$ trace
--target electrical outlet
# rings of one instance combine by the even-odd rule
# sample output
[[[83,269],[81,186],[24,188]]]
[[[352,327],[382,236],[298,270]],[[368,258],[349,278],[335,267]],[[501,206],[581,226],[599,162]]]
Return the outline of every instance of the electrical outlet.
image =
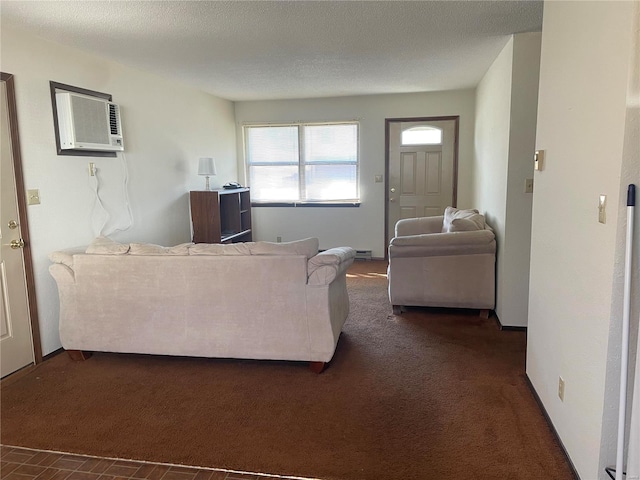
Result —
[[[533,178],[529,178],[525,180],[524,194],[525,193],[533,193],[534,186],[534,182]]]
[[[558,384],[558,396],[562,402],[563,400],[564,402],[565,385],[565,382],[563,378],[561,377],[559,377]]]
[[[276,241],[277,243],[281,243],[282,242],[282,238],[281,236],[277,236]]]
[[[94,162],[89,162],[89,175],[91,176],[95,176],[95,166]]]

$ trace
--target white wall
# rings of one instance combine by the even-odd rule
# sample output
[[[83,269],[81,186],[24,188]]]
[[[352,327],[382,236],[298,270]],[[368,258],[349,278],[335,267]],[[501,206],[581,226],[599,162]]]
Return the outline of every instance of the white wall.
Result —
[[[615,262],[619,260],[623,241],[619,233],[622,228],[620,210],[625,209],[621,182],[627,101],[627,83],[630,66],[634,17],[638,14],[636,2],[546,2],[544,12],[536,148],[546,150],[545,168],[535,175],[533,211],[527,362],[527,373],[582,479],[606,478],[600,463],[601,448],[611,439],[602,436],[604,408],[618,399],[613,381],[607,389],[607,364],[620,347],[609,346],[610,333],[620,321],[622,306],[616,303],[621,286]],[[600,194],[608,195],[607,224],[598,223],[597,199]],[[564,403],[557,396],[559,375],[565,379]]]
[[[242,152],[242,124],[254,122],[329,121],[354,120],[360,121],[360,178],[361,204],[360,208],[286,207],[257,207],[253,209],[253,223],[256,240],[275,241],[278,235],[285,241],[312,236],[319,237],[321,248],[345,245],[358,249],[371,249],[374,257],[384,257],[386,249],[384,216],[385,202],[384,183],[374,183],[374,176],[385,174],[385,118],[418,117],[460,115],[460,132],[458,198],[458,206],[468,207],[471,199],[471,166],[473,146],[474,112],[474,90],[429,93],[383,95],[297,100],[237,102],[235,107],[238,136],[238,152]],[[238,170],[244,172],[243,160],[239,153]]]
[[[532,195],[524,192],[525,179],[533,177],[533,156],[535,141],[537,102],[541,33],[534,32],[512,36],[479,84],[476,93],[476,123],[473,171],[474,194],[472,203],[485,214],[496,233],[498,249],[497,258],[496,314],[504,326],[527,326]]]
[[[232,103],[160,78],[13,30],[3,27],[1,33],[1,70],[15,75],[18,120],[26,189],[40,189],[42,205],[28,206],[28,212],[43,352],[47,354],[59,348],[57,287],[48,272],[48,254],[55,250],[89,243],[93,239],[92,220],[93,193],[89,186],[88,161],[96,163],[106,206],[114,219],[106,228],[125,226],[127,222],[123,185],[124,173],[119,159],[60,156],[56,154],[49,80],[111,94],[115,102],[121,105],[124,137],[129,175],[129,191],[135,225],[125,232],[116,234],[113,238],[122,241],[143,241],[171,245],[190,240],[188,190],[204,188],[204,180],[197,176],[198,156],[215,156],[219,172],[214,183],[219,185],[236,177],[235,129]]]
[[[507,320],[502,313],[502,303],[506,300],[504,291],[505,283],[500,281],[505,277],[505,264],[503,258],[506,224],[507,183],[509,156],[511,101],[513,58],[513,36],[493,63],[479,84],[476,91],[476,128],[475,132],[473,174],[474,193],[473,206],[485,214],[487,221],[495,230],[497,247],[496,284],[496,313],[501,320]]]

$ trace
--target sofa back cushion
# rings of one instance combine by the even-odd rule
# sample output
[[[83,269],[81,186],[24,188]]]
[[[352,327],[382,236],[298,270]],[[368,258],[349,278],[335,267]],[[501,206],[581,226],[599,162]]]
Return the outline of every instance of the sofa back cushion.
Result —
[[[185,243],[171,247],[166,247],[158,245],[145,243],[130,243],[129,255],[189,255],[189,246],[194,245],[191,243]]]
[[[252,255],[304,255],[308,259],[313,257],[318,254],[319,246],[319,242],[318,238],[307,238],[301,240],[281,243],[263,242],[263,241],[254,243],[250,248]]]
[[[124,254],[128,253],[130,246],[129,244],[121,244],[112,240],[107,237],[103,236],[99,236],[93,240],[91,244],[86,248],[86,253],[91,254],[104,254],[109,255],[120,254]]]
[[[200,243],[194,244],[189,247],[189,255],[205,255],[234,256],[245,256],[251,254],[250,247],[254,243],[250,242],[245,243],[217,244],[210,244]]]

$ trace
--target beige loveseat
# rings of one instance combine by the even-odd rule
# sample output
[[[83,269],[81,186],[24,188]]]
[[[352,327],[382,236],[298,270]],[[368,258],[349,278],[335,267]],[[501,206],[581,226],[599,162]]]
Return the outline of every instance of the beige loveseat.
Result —
[[[60,336],[63,347],[75,357],[83,357],[82,352],[100,351],[189,356],[308,361],[314,371],[321,370],[332,357],[349,310],[349,302],[346,285],[346,270],[353,261],[356,251],[346,246],[318,253],[318,239],[278,244],[260,242],[225,245],[215,244],[185,244],[170,248],[146,244],[119,244],[102,237],[97,239],[84,253],[65,251],[52,253],[50,271],[58,286],[60,302]]]
[[[444,216],[425,217],[399,220],[395,228],[395,236],[390,242],[388,251],[389,263],[388,268],[389,298],[395,314],[401,313],[403,306],[423,306],[479,309],[485,318],[495,306],[495,262],[496,244],[494,232],[477,210],[458,210],[448,206]]]

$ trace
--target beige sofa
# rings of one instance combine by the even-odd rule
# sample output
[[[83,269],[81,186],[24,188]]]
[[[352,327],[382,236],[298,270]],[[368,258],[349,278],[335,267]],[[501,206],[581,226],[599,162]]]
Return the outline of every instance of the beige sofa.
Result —
[[[341,330],[350,309],[346,285],[346,270],[353,261],[356,251],[346,246],[318,253],[318,239],[280,244],[261,242],[225,245],[215,244],[185,244],[170,248],[144,244],[119,244],[100,237],[83,253],[68,251],[52,253],[50,271],[58,286],[60,302],[60,335],[62,346],[76,358],[83,358],[86,351],[121,352],[189,356],[309,361],[313,371],[320,371],[333,356]]]
[[[400,314],[403,306],[423,306],[480,309],[482,317],[486,317],[495,305],[495,262],[496,244],[494,232],[477,210],[458,210],[448,206],[444,216],[426,217],[400,220],[395,226],[395,236],[390,242],[388,253],[389,260],[388,275],[389,298],[395,314]]]

